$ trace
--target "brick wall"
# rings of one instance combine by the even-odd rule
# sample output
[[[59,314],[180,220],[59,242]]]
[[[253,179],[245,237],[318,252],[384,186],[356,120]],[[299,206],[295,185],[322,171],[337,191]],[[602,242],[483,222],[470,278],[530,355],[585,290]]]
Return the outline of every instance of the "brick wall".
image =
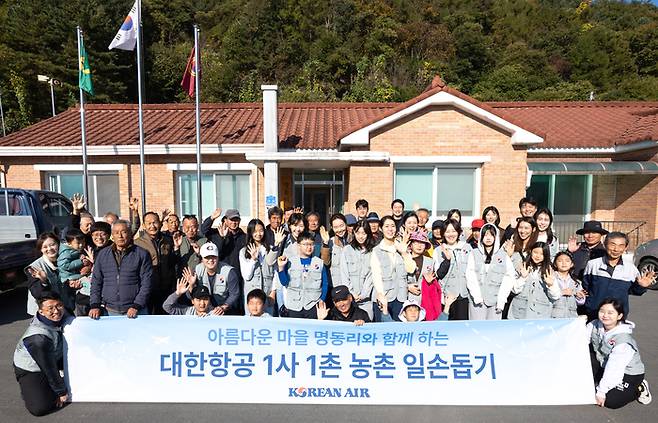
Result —
[[[657,208],[658,210],[658,177],[651,175],[625,175],[617,177],[615,221],[646,221],[643,231],[643,238],[646,240],[658,237],[658,233],[657,229],[658,221]]]
[[[602,221],[611,221],[615,219],[617,177],[610,175],[594,175],[592,183],[591,216],[592,219]]]
[[[494,204],[500,211],[504,223],[518,214],[518,200],[524,196],[526,180],[526,160],[527,154],[524,148],[516,148],[511,145],[510,136],[487,123],[455,109],[447,107],[432,107],[407,117],[387,127],[383,128],[371,136],[370,151],[387,151],[393,156],[491,156],[491,161],[483,165],[482,169],[480,210],[475,211],[478,215],[485,206]],[[371,204],[371,209],[383,213],[390,212],[390,203],[393,198],[393,163],[386,166],[367,164],[353,164],[350,168],[350,178],[348,200],[349,211],[353,211],[354,203],[358,198],[365,197]]]

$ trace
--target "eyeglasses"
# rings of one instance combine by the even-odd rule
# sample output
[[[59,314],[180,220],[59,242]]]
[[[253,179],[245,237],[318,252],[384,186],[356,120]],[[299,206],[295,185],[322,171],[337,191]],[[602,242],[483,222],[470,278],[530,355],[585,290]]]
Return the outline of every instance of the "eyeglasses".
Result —
[[[47,311],[51,313],[57,310],[58,311],[60,311],[64,309],[64,305],[63,304],[59,304],[57,305],[50,306],[46,307],[43,307],[43,310]]]
[[[315,244],[312,242],[304,242],[300,243],[300,245],[308,247],[310,246],[314,246]]]

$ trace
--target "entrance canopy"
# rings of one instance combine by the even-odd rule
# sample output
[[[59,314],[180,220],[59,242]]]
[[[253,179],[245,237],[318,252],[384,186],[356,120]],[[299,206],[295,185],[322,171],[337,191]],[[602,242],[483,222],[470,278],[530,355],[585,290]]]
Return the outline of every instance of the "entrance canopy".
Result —
[[[531,162],[527,165],[529,170],[535,175],[553,175],[557,174],[572,175],[593,175],[614,174],[618,175],[637,174],[658,174],[658,163],[649,161],[637,162],[639,161],[612,161],[610,162]]]

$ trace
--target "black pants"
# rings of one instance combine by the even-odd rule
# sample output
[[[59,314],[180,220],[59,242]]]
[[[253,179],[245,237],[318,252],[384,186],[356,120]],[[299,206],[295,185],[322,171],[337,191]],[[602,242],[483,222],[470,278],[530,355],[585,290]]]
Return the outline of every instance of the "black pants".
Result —
[[[148,310],[150,315],[167,315],[162,306],[165,300],[166,300],[170,293],[164,291],[158,290],[151,293],[151,297],[148,306]]]
[[[20,387],[22,397],[24,401],[27,410],[34,416],[42,416],[53,412],[57,409],[56,404],[58,396],[51,388],[44,373],[42,372],[29,372],[14,366],[15,375]]]
[[[299,311],[287,310],[287,314],[286,317],[293,318],[313,319],[317,319],[317,310],[315,306],[308,310],[303,309]]]
[[[402,309],[403,303],[395,299],[387,302],[387,310],[390,317],[393,321],[400,321],[399,315]],[[373,322],[382,322],[382,312],[379,307],[376,298],[373,303]]]
[[[621,384],[607,392],[604,407],[612,409],[618,409],[637,399],[640,393],[638,388],[644,379],[644,374],[634,375],[625,374]],[[599,363],[593,350],[590,345],[590,356],[595,384],[598,384],[603,375],[604,369]]]
[[[459,296],[450,307],[449,312],[449,316],[448,320],[469,320],[469,313],[468,309],[469,305],[469,299]]]

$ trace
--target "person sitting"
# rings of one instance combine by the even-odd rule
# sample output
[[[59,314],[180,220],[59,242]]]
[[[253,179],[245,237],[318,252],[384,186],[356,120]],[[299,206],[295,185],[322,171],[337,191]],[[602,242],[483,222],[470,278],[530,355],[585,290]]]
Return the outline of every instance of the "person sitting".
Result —
[[[72,316],[68,315],[60,296],[53,292],[46,292],[37,299],[38,311],[16,346],[13,357],[13,365],[16,379],[19,384],[23,400],[27,409],[32,415],[41,416],[48,414],[63,406],[69,399],[69,393],[65,382],[61,374],[63,355],[63,343],[62,328],[73,320]]]
[[[199,285],[192,288],[184,278],[180,278],[177,283],[176,291],[168,296],[162,306],[165,311],[170,315],[190,315],[200,317],[204,317],[211,314],[216,315],[215,310],[211,303],[211,294],[207,287],[203,285]],[[190,291],[192,306],[183,305],[178,302],[179,298]]]
[[[329,310],[324,302],[317,303],[317,316],[318,320],[330,320],[348,322],[354,322],[356,326],[361,326],[365,323],[371,322],[367,312],[357,307],[351,294],[348,287],[344,285],[340,285],[333,288],[331,293],[334,306]]]

